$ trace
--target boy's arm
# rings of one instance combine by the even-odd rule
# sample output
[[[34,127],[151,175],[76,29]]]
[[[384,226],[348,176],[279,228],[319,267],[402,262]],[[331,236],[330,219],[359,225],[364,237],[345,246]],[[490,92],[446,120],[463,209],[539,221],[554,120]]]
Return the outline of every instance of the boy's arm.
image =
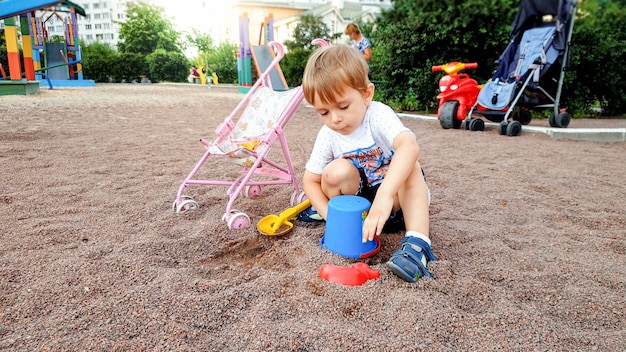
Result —
[[[363,231],[363,241],[372,240],[375,235],[380,235],[385,224],[394,207],[394,202],[400,189],[405,182],[412,171],[419,156],[420,150],[416,140],[414,134],[409,131],[403,131],[393,141],[394,153],[390,166],[378,190],[367,217],[364,222]]]
[[[303,190],[317,212],[322,218],[326,219],[329,199],[326,196],[322,191],[321,184],[321,175],[315,174],[307,170],[305,170],[303,178]]]

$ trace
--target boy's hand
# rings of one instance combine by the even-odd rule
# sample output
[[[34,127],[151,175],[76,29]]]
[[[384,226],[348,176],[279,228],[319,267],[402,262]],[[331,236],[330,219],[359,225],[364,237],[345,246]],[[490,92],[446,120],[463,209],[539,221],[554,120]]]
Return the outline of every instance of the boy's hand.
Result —
[[[377,196],[374,201],[364,222],[363,227],[362,242],[372,241],[375,236],[379,236],[382,232],[383,228],[393,209],[394,202],[392,197],[383,197]]]

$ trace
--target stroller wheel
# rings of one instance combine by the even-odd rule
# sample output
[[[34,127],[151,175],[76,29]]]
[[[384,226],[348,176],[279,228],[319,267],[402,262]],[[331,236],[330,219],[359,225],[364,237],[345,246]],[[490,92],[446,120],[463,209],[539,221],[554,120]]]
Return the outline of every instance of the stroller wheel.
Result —
[[[553,119],[554,125],[554,127],[551,120],[551,125],[552,127],[565,128],[569,125],[571,119],[571,115],[569,113],[565,112],[561,112]],[[552,120],[552,116],[551,114],[551,118]]]
[[[306,195],[303,191],[297,192],[294,191],[291,196],[290,201],[290,207],[293,207],[301,203],[307,199]]]
[[[457,113],[459,105],[459,101],[449,101],[444,103],[439,110],[439,119],[441,127],[445,129],[451,129],[449,128],[459,129],[463,121],[457,118]]]
[[[257,185],[253,185],[249,186],[246,186],[244,192],[245,196],[249,198],[254,198],[259,197],[262,191],[261,186]]]
[[[503,121],[500,122],[499,127],[499,134],[502,135],[506,135],[507,131],[508,122],[503,120]]]
[[[173,205],[174,209],[177,214],[183,214],[189,211],[193,211],[198,209],[199,208],[199,204],[189,196],[183,196],[183,199],[178,205],[175,200]]]
[[[250,225],[250,219],[248,215],[244,213],[235,211],[236,212],[231,212],[231,216],[227,219],[227,223],[228,227],[230,230],[237,229],[244,229],[249,227]]]
[[[556,124],[555,117],[554,113],[552,113],[549,118],[549,121],[550,127],[557,127]]]
[[[506,130],[506,134],[509,136],[517,136],[521,135],[522,129],[522,124],[518,121],[513,121],[507,125]]]
[[[532,118],[532,114],[529,110],[525,109],[520,109],[515,120],[519,121],[523,125],[527,125],[531,122]]]
[[[485,125],[483,120],[481,119],[471,119],[469,125],[469,129],[472,131],[484,131],[484,129]]]

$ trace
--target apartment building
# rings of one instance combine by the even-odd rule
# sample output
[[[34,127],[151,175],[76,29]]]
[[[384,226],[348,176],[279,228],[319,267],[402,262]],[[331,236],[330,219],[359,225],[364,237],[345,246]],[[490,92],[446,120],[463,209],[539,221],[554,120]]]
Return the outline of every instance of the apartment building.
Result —
[[[89,44],[99,42],[108,44],[115,49],[119,40],[120,22],[125,21],[125,14],[128,4],[128,0],[84,0],[75,2],[85,10],[86,18],[79,17],[78,22],[78,31],[82,44]],[[48,29],[49,35],[53,33]]]

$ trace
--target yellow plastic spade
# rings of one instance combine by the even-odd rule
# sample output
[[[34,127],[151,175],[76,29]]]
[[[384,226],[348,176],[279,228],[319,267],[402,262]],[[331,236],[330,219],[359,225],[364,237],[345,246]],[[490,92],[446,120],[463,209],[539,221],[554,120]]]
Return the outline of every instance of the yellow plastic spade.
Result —
[[[299,214],[311,205],[310,200],[306,199],[305,201],[283,211],[279,215],[273,214],[266,216],[259,221],[257,225],[257,229],[261,234],[269,236],[281,236],[290,232],[293,227],[293,223],[288,221]]]

